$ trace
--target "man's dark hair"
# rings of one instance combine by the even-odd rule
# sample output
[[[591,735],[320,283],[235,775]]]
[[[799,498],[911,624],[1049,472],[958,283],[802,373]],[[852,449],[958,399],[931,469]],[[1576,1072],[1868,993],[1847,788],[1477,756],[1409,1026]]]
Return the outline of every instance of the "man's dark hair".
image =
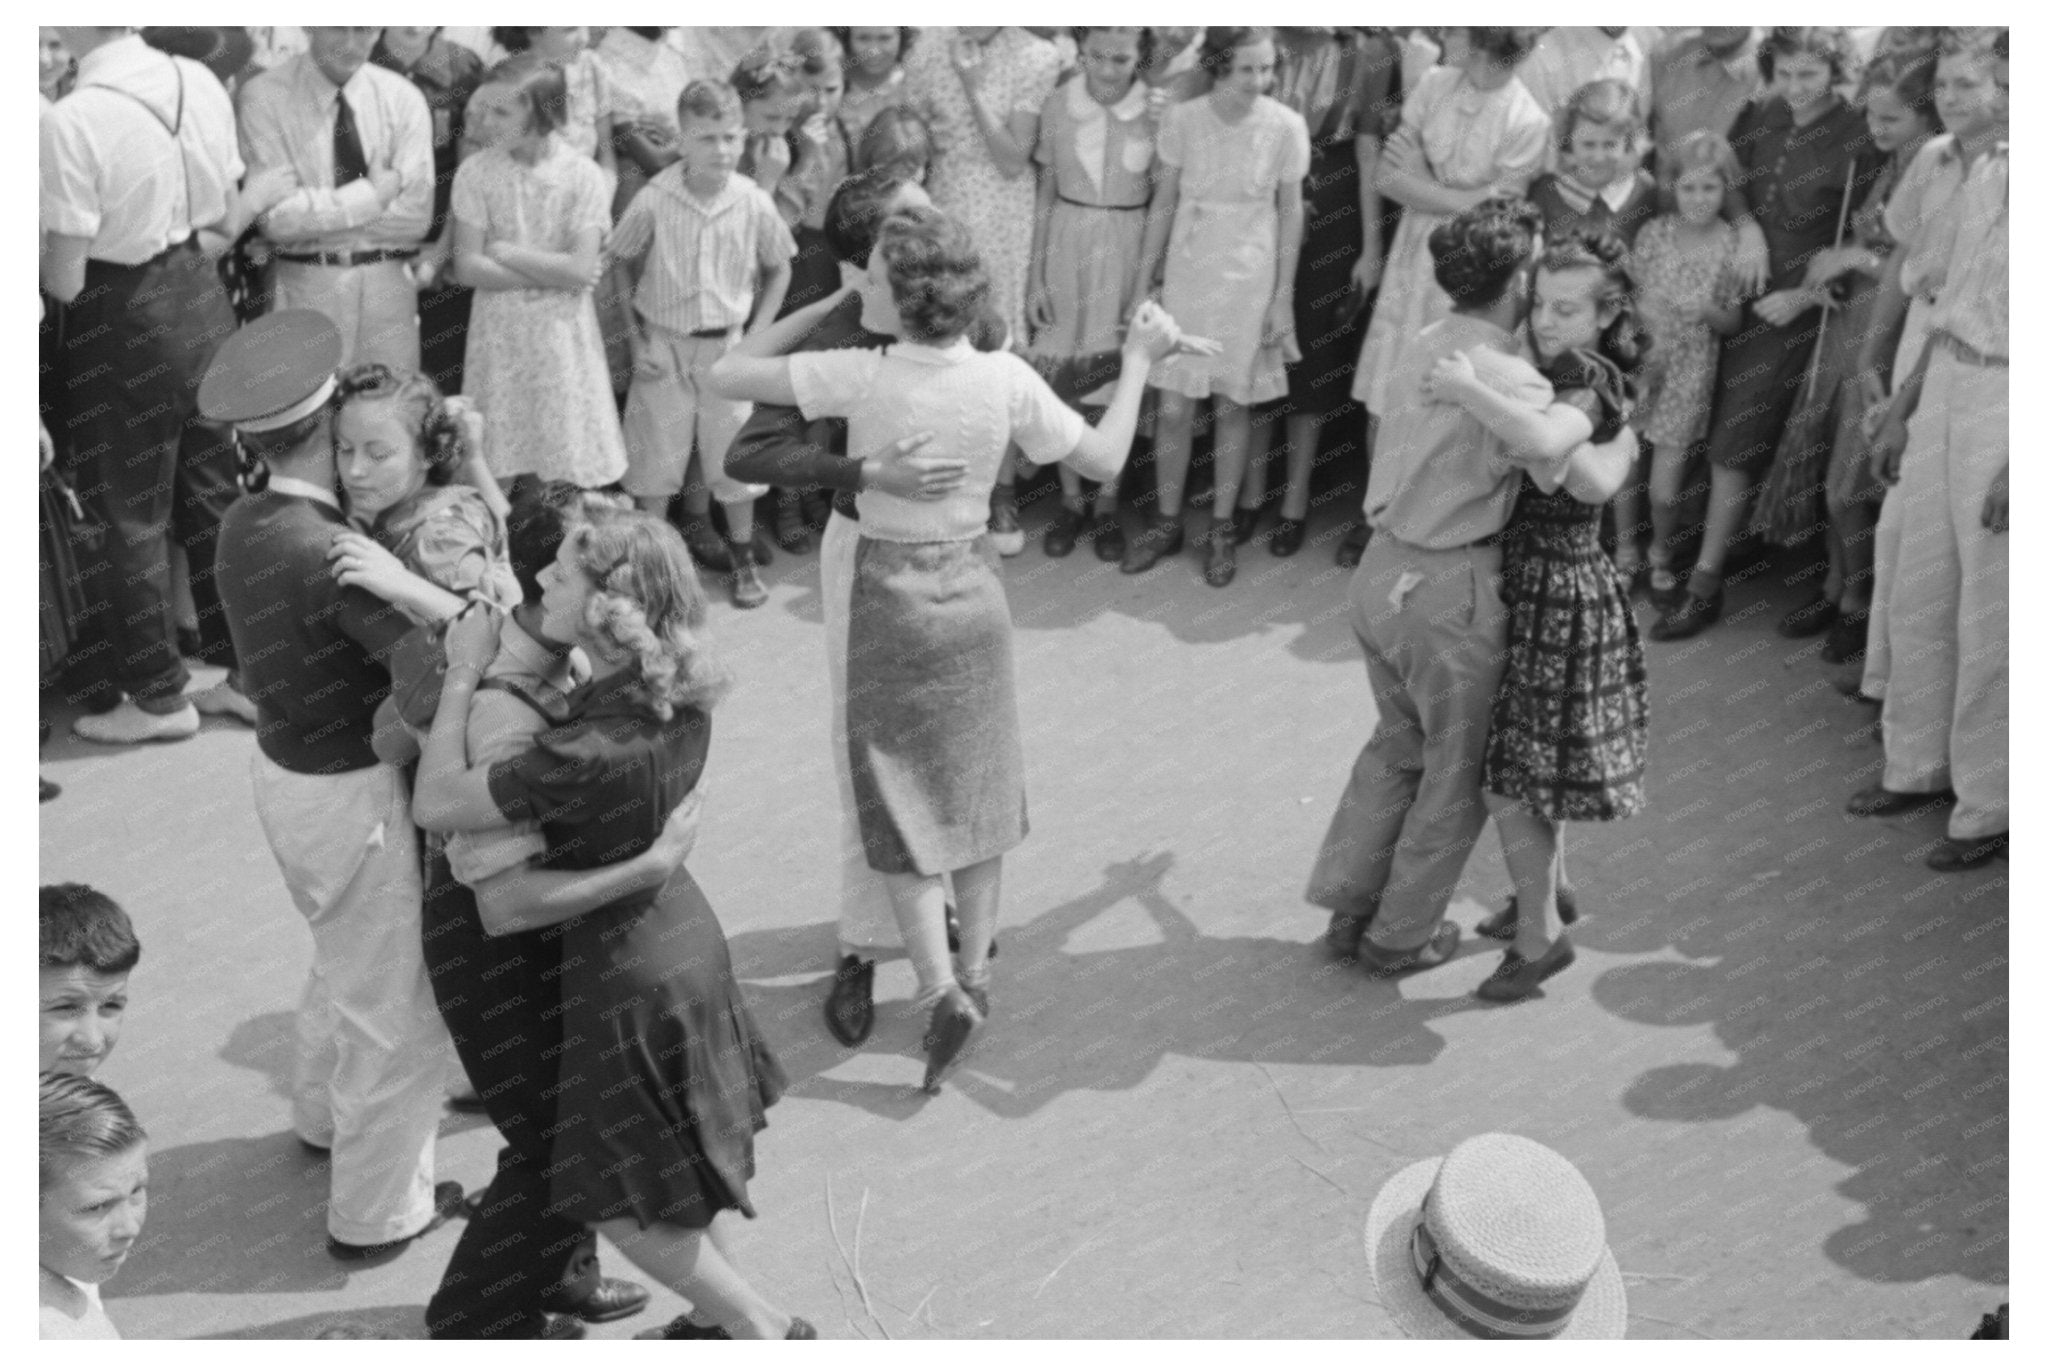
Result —
[[[106,976],[130,973],[139,961],[141,948],[129,917],[112,898],[90,886],[76,883],[42,885],[39,890],[39,943],[41,968],[84,967]]]
[[[1532,260],[1543,225],[1542,213],[1528,200],[1513,196],[1496,196],[1480,202],[1435,228],[1427,238],[1437,284],[1460,311],[1486,307],[1499,301],[1520,269]]]
[[[844,179],[828,201],[823,231],[828,245],[838,260],[859,268],[866,269],[881,224],[893,202],[910,181],[889,169],[875,167]]]
[[[583,490],[568,481],[541,479],[524,473],[514,479],[509,496],[510,506],[507,517],[507,540],[509,560],[526,602],[538,602],[543,592],[538,577],[554,559],[581,506]]]

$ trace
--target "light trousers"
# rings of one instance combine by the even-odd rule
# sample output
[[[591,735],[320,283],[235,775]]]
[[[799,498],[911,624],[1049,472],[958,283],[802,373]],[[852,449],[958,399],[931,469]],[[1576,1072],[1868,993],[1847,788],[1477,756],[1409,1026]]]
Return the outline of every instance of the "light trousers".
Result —
[[[277,261],[275,269],[275,309],[310,308],[333,321],[344,339],[340,368],[376,360],[403,372],[419,370],[421,349],[417,294],[401,261],[344,267]]]
[[[1873,546],[1872,600],[1868,617],[1863,675],[1860,687],[1865,696],[1880,699],[1886,696],[1891,665],[1891,646],[1887,613],[1900,550],[1900,524],[1903,514],[1903,502],[1896,486],[1885,498],[1875,530]],[[1913,371],[1928,340],[1932,303],[1918,295],[1911,301],[1892,367],[1894,390]]]
[[[901,949],[902,941],[884,878],[869,866],[861,833],[850,763],[847,718],[847,664],[850,606],[856,553],[860,537],[860,523],[833,511],[821,537],[820,560],[821,593],[832,694],[831,742],[839,801],[839,850],[840,884],[838,930],[840,943],[847,948],[892,951]]]
[[[314,935],[313,963],[298,1008],[293,1120],[300,1137],[332,1149],[328,1232],[343,1242],[366,1245],[404,1238],[421,1230],[433,1217],[434,1145],[451,1067],[451,1045],[431,991],[422,953],[420,854],[403,781],[395,770],[383,764],[336,775],[307,775],[286,770],[258,752],[251,765],[258,815],[293,902]]]

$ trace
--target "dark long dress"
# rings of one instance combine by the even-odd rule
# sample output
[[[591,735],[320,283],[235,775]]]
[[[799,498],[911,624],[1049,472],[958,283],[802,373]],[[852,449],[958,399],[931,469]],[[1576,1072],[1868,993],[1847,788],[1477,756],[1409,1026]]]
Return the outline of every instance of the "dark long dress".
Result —
[[[1881,165],[1860,112],[1842,102],[1805,128],[1798,127],[1788,106],[1781,99],[1769,98],[1743,106],[1729,137],[1744,169],[1744,190],[1768,248],[1771,271],[1766,293],[1798,287],[1813,255],[1834,242],[1846,189],[1851,210],[1866,196]],[[1708,433],[1708,457],[1713,464],[1758,478],[1772,462],[1785,426],[1796,403],[1818,333],[1820,310],[1809,310],[1786,327],[1775,327],[1757,316],[1752,303],[1744,308],[1740,328],[1721,343],[1715,406]]]
[[[752,1136],[766,1125],[765,1111],[787,1087],[784,1073],[752,1021],[734,977],[723,929],[688,870],[679,870],[661,890],[620,901],[566,923],[562,943],[564,1016],[551,1208],[565,1218],[590,1223],[622,1217],[702,1229],[724,1208],[753,1216],[746,1189],[755,1169]],[[535,748],[489,769],[489,791],[508,820],[538,819],[548,842],[544,867],[590,870],[643,853],[701,774],[708,750],[711,718],[700,710],[680,709],[663,724],[635,697],[637,672],[630,670],[591,682],[570,695],[569,720],[537,737]]]
[[[1401,98],[1399,43],[1378,30],[1326,36],[1301,56],[1290,51],[1271,96],[1303,116],[1310,133],[1311,159],[1303,187],[1304,227],[1294,286],[1295,330],[1302,359],[1287,366],[1288,402],[1311,411],[1327,412],[1348,402],[1351,377],[1363,338],[1365,301],[1352,297],[1351,274],[1364,245],[1359,213],[1358,135],[1382,136],[1398,125]],[[1392,236],[1383,223],[1382,247]]]
[[[1482,772],[1486,791],[1522,799],[1533,811],[1558,821],[1614,820],[1635,814],[1643,808],[1648,736],[1648,689],[1644,655],[1625,587],[1599,540],[1602,506],[1584,504],[1561,488],[1546,494],[1526,479],[1502,541],[1502,596],[1508,611],[1506,662],[1493,704]],[[1620,372],[1602,358],[1575,351],[1545,369],[1561,401],[1579,402],[1594,418],[1593,442],[1609,442],[1618,434],[1626,409]]]

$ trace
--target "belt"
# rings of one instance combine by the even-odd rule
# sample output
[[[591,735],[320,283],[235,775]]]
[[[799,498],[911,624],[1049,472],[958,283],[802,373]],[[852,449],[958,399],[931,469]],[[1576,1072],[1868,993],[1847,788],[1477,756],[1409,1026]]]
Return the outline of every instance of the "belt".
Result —
[[[330,252],[296,252],[276,251],[275,259],[287,262],[335,267],[353,267],[388,262],[412,261],[418,254],[418,248]]]
[[[726,340],[735,328],[732,327],[694,330],[688,334],[693,339],[716,340]]]
[[[1060,202],[1078,207],[1116,212],[1141,212],[1149,209],[1149,204],[1120,205],[1095,204],[1069,198],[1063,195],[1056,195]]]
[[[170,244],[157,254],[141,262],[133,263],[122,263],[99,258],[88,258],[88,266],[106,269],[139,270],[163,263],[181,251],[201,250],[196,232]]]
[[[2009,367],[2009,358],[1979,351],[1950,332],[1943,331],[1935,334],[1936,341],[1958,360],[1971,366],[2005,368]]]

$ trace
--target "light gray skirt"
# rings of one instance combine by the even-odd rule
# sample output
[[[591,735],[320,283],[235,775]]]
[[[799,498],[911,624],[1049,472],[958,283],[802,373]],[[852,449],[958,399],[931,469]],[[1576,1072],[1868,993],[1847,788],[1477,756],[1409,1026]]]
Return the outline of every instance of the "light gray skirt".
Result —
[[[969,866],[1013,849],[1027,834],[1022,753],[1015,689],[1011,621],[996,554],[986,534],[967,541],[904,544],[862,537],[857,547],[849,613],[847,727],[853,786],[867,862],[879,872],[935,875]]]

